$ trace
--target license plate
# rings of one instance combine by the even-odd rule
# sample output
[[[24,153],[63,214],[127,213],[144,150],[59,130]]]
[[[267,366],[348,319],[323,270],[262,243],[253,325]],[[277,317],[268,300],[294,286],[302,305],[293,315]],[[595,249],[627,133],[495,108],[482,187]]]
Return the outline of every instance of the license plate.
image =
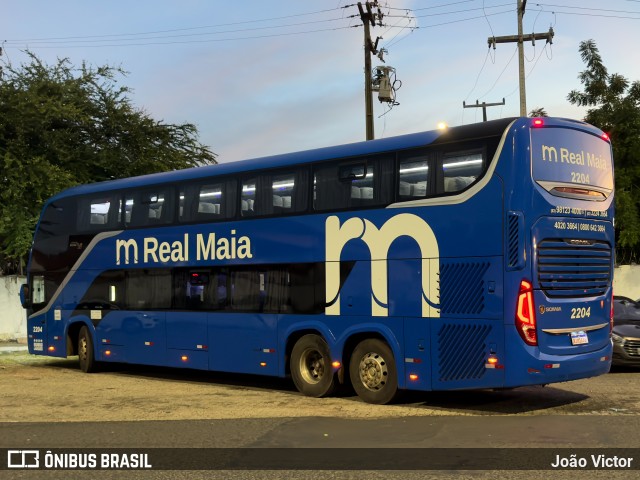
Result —
[[[588,344],[588,337],[586,332],[584,331],[575,331],[570,333],[572,345],[575,345]]]

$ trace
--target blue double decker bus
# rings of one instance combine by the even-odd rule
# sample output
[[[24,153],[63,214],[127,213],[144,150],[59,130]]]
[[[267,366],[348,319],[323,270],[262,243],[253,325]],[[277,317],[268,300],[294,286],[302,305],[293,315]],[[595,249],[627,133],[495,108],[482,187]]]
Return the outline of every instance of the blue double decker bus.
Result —
[[[329,396],[338,385],[349,382],[364,401],[381,404],[391,402],[399,390],[440,390],[514,387],[572,380],[607,373],[611,359],[614,188],[611,146],[605,133],[582,122],[551,118],[512,118],[366,142],[80,186],[66,190],[46,202],[34,236],[23,300],[28,316],[28,343],[31,354],[65,357],[78,354],[81,370],[91,373],[104,363],[116,362],[291,377],[300,392],[315,397]]]

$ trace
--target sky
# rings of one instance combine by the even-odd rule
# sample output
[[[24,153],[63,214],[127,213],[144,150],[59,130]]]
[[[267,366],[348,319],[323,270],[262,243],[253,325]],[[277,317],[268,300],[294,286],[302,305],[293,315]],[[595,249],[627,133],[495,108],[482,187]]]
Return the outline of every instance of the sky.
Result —
[[[132,103],[158,121],[196,124],[200,142],[210,147],[221,163],[365,140],[364,55],[364,32],[356,3],[348,0],[126,0],[95,1],[85,0],[0,0],[0,39],[3,49],[0,63],[18,65],[26,62],[25,49],[51,65],[59,58],[68,58],[73,65],[120,66],[129,73],[118,81],[131,89]],[[482,121],[482,108],[463,108],[463,104],[506,102],[487,109],[488,119],[519,116],[518,63],[515,43],[504,43],[489,49],[487,38],[517,34],[516,0],[379,0],[383,26],[371,27],[371,38],[381,37],[377,48],[385,48],[384,63],[374,56],[371,64],[391,66],[396,70],[396,105],[391,109],[374,95],[375,139],[435,129],[440,121],[452,126]],[[542,106],[549,115],[582,119],[587,110],[568,104],[567,93],[582,87],[577,76],[585,68],[578,51],[581,40],[594,39],[610,73],[618,73],[633,81],[640,79],[640,0],[567,0],[538,2],[527,1],[523,25],[524,34],[547,32],[551,26],[555,33],[551,46],[540,40],[524,44],[528,112]]]

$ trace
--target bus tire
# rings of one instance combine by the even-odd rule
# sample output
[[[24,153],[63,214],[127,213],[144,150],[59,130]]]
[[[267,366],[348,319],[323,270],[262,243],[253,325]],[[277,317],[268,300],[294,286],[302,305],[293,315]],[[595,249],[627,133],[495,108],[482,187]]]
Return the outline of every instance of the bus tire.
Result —
[[[80,330],[78,338],[78,349],[79,365],[81,370],[86,373],[96,372],[98,369],[98,363],[95,359],[95,354],[92,337],[87,326],[83,326]]]
[[[291,354],[290,365],[291,375],[296,388],[305,395],[318,398],[328,396],[334,391],[336,384],[335,376],[332,368],[330,352],[327,344],[323,338],[314,334],[308,334],[300,338],[294,346]]]
[[[386,343],[378,339],[366,339],[358,344],[351,355],[349,370],[352,385],[359,397],[368,403],[377,404],[387,404],[393,401],[398,392],[398,386],[396,364],[392,351]]]

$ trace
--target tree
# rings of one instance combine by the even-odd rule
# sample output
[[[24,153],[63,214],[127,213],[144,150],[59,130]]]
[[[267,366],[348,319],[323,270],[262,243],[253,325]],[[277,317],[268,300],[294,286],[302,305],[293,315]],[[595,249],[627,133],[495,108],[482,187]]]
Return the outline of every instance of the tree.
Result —
[[[583,86],[584,91],[573,90],[567,95],[570,103],[580,106],[590,107],[584,120],[598,127],[609,134],[612,141],[616,176],[616,226],[619,260],[627,261],[640,257],[640,81],[631,82],[619,74],[609,74],[594,40],[587,40],[580,43],[579,49],[581,57],[587,68],[578,77]]]
[[[548,115],[544,107],[540,107],[534,109],[529,112],[529,116],[532,117],[548,117]]]
[[[17,68],[5,64],[0,81],[0,180],[4,185],[0,193],[0,270],[7,270],[7,265],[14,265],[28,253],[34,228],[44,201],[57,192],[72,185],[216,163],[214,153],[197,141],[197,128],[189,123],[176,125],[154,120],[142,110],[134,107],[128,96],[130,89],[117,84],[117,78],[127,75],[122,69],[106,66],[95,68],[85,64],[75,69],[67,59],[58,60],[54,65],[47,65],[28,51],[29,61]]]

